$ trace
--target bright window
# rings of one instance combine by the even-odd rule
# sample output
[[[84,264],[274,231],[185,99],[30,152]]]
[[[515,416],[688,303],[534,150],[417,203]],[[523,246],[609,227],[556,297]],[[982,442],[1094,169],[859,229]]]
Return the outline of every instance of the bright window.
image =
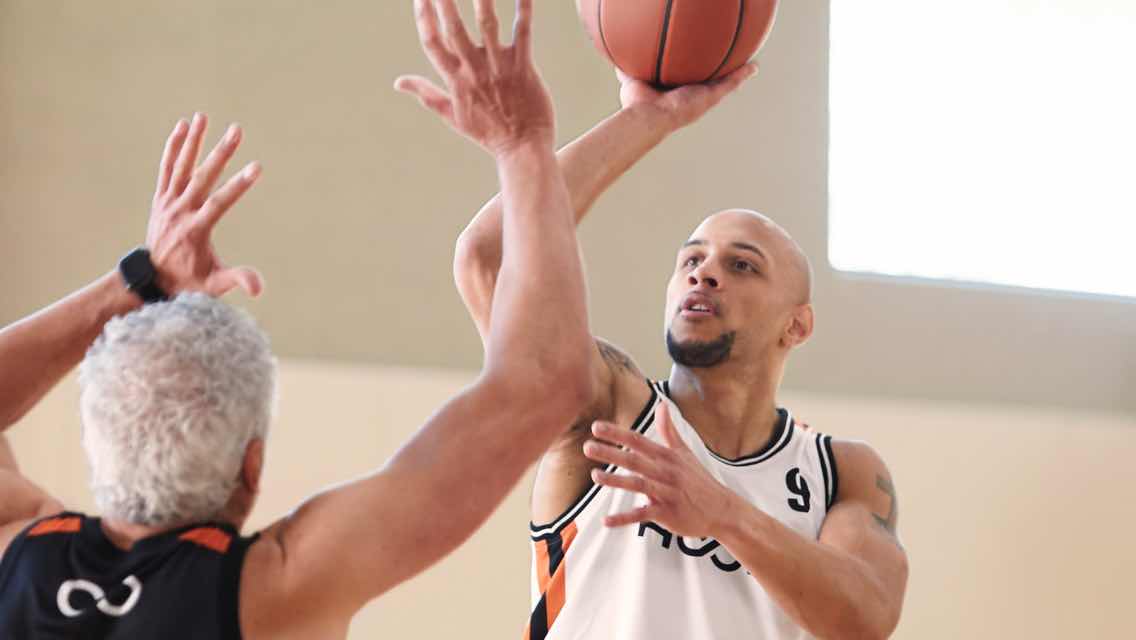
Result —
[[[831,49],[830,260],[838,270],[961,280],[1136,297],[1136,0],[954,0],[946,3],[921,0],[835,0],[832,4]]]

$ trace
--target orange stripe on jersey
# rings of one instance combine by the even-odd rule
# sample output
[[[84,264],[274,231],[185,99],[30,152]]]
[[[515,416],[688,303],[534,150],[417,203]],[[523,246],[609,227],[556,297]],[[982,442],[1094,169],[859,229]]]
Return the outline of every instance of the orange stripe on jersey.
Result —
[[[57,517],[42,521],[36,525],[28,532],[27,537],[31,537],[54,533],[75,533],[80,530],[81,520],[79,517]]]
[[[222,554],[226,553],[231,542],[231,536],[223,531],[214,527],[202,527],[188,531],[180,536],[179,539],[192,542]]]
[[[566,601],[566,576],[567,564],[564,559],[578,531],[574,520],[562,531],[561,560],[546,590],[548,628],[551,629]]]

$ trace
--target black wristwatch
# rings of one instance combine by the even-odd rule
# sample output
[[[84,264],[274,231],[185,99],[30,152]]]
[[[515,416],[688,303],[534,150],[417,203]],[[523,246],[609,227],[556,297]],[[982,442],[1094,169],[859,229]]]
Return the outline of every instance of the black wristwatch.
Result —
[[[165,301],[170,298],[157,284],[157,273],[147,249],[139,247],[130,252],[120,260],[118,267],[121,275],[128,289],[135,293],[146,303]]]

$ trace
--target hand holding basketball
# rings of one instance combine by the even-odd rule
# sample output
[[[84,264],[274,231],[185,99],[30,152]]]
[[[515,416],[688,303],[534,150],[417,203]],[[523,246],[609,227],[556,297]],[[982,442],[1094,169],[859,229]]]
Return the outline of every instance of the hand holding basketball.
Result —
[[[481,47],[475,44],[465,29],[454,0],[415,0],[417,26],[423,50],[444,81],[446,91],[422,76],[402,76],[394,83],[397,90],[416,96],[423,105],[443,118],[453,129],[477,143],[492,154],[498,155],[527,142],[552,145],[555,138],[554,110],[550,95],[533,63],[531,48],[533,0],[518,0],[513,44],[505,46],[498,39],[498,20],[491,0],[475,0],[475,8],[482,41]]]
[[[692,124],[757,73],[758,69],[755,63],[748,63],[721,79],[707,83],[687,85],[667,91],[660,90],[640,80],[630,77],[617,69],[617,75],[621,83],[620,98],[623,109],[638,108],[651,108],[666,117],[670,126],[676,129]]]

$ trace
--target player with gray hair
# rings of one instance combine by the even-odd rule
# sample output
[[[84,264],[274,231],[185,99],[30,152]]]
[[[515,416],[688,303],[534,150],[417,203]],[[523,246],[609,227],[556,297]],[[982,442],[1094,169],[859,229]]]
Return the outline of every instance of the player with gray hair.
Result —
[[[459,545],[483,522],[581,405],[592,401],[585,291],[568,192],[554,155],[555,126],[552,102],[531,58],[532,0],[518,0],[513,44],[500,44],[492,0],[475,0],[483,45],[473,45],[452,0],[417,0],[416,13],[422,46],[447,86],[433,89],[428,101],[456,131],[476,142],[495,158],[502,190],[504,247],[493,324],[486,337],[486,363],[476,381],[440,408],[396,454],[374,474],[319,492],[283,518],[249,538],[239,533],[257,497],[274,392],[275,367],[266,339],[247,316],[211,298],[239,284],[256,294],[262,285],[253,270],[223,270],[209,244],[210,230],[258,175],[255,164],[208,197],[240,135],[234,128],[196,172],[192,171],[205,129],[203,116],[177,126],[163,157],[146,250],[133,252],[112,275],[0,333],[0,427],[8,428],[70,369],[94,340],[81,369],[83,443],[92,467],[92,486],[102,518],[71,512],[20,474],[5,444],[0,474],[0,637],[166,638],[344,638],[352,615],[370,600],[431,565]],[[426,80],[410,76],[399,82],[425,86]]]

